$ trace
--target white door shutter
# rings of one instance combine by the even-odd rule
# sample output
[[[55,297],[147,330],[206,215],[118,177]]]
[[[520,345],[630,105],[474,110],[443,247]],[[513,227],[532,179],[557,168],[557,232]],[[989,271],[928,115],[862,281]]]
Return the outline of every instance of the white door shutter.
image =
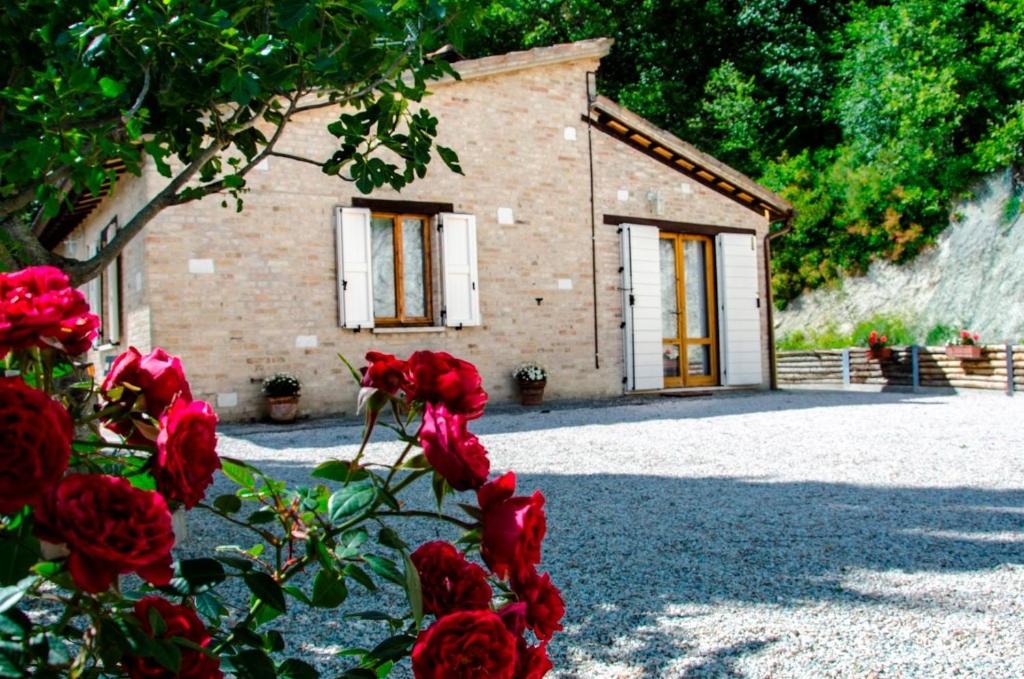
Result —
[[[347,328],[372,328],[374,324],[371,260],[370,210],[365,208],[338,208],[336,215],[336,235],[339,297],[340,303],[340,326]]]
[[[448,327],[479,326],[481,322],[479,302],[477,252],[475,216],[465,214],[443,213],[439,215],[441,230],[441,247],[443,302],[443,322]]]
[[[622,224],[621,231],[624,294],[626,385],[627,390],[660,389],[664,387],[664,372],[662,362],[663,349],[661,319],[660,261],[659,254],[659,232],[656,227],[650,226]]]
[[[718,292],[721,344],[723,354],[721,379],[723,386],[762,385],[762,339],[759,302],[756,238],[751,234],[718,234],[716,241],[718,281]]]

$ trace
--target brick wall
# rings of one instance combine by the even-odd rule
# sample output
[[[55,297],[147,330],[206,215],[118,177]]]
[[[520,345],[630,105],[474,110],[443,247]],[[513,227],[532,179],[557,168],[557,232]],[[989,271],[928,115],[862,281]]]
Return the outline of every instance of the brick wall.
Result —
[[[302,412],[313,415],[353,412],[356,389],[336,356],[340,352],[357,363],[369,348],[403,355],[420,348],[448,351],[478,364],[493,400],[515,398],[510,370],[524,360],[539,360],[549,368],[548,397],[605,397],[621,393],[622,349],[617,228],[600,223],[604,213],[651,217],[643,194],[654,187],[663,197],[663,219],[765,229],[765,219],[595,130],[600,370],[594,365],[590,193],[586,124],[579,118],[586,109],[585,73],[598,67],[597,59],[584,59],[437,86],[427,103],[440,122],[440,143],[456,148],[466,176],[454,175],[435,160],[427,176],[400,192],[378,190],[372,197],[453,203],[455,211],[476,214],[482,327],[415,334],[356,332],[339,328],[333,211],[358,195],[353,186],[305,164],[272,157],[265,169],[250,172],[244,212],[221,208],[219,196],[166,210],[146,229],[144,275],[153,343],[182,356],[197,396],[215,402],[223,419],[244,419],[263,415],[258,380],[276,371],[293,372],[303,383]],[[331,114],[325,110],[309,113],[291,123],[278,149],[321,159],[333,144],[325,128]],[[498,224],[498,208],[512,209],[514,224]],[[618,201],[619,189],[630,191],[628,201]],[[146,175],[151,186],[160,184],[153,172]]]

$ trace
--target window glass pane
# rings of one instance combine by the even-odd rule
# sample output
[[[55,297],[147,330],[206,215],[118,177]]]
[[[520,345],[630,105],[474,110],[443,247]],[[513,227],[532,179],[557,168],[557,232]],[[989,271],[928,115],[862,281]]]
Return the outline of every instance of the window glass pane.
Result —
[[[395,274],[393,219],[388,217],[371,217],[371,244],[373,287],[374,317],[391,318],[396,317]]]
[[[707,376],[711,374],[710,345],[696,345],[692,344],[687,346],[687,374],[693,376]]]
[[[708,338],[708,314],[707,303],[705,245],[704,241],[685,240],[684,245],[685,285],[686,305],[686,329],[688,338]]]
[[[680,366],[680,350],[678,345],[674,344],[665,344],[663,347],[663,367],[664,377],[678,377],[681,375]]]
[[[663,338],[668,339],[677,338],[679,334],[678,329],[678,309],[675,256],[675,240],[660,239],[659,245],[661,288],[661,315]]]
[[[423,222],[417,218],[404,218],[402,224],[402,239],[403,259],[402,264],[404,308],[404,316],[409,317],[426,317],[426,294],[424,276],[424,253]]]

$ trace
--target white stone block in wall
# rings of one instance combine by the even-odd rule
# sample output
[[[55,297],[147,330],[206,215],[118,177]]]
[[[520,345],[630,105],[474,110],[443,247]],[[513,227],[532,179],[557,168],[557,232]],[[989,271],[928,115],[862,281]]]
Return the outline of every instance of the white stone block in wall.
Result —
[[[318,339],[316,335],[300,335],[296,336],[295,343],[296,348],[314,348],[318,346]]]
[[[269,158],[263,158],[254,168],[259,171],[269,171]]]
[[[617,193],[617,199],[621,202],[625,202],[629,200],[629,191],[624,189],[620,189]]]
[[[498,224],[509,225],[514,224],[514,214],[512,208],[504,207],[499,207],[497,211]]]
[[[573,283],[572,279],[568,278],[560,278],[557,282],[559,290],[573,290]]]
[[[237,392],[228,392],[226,393],[218,393],[216,400],[218,408],[227,408],[236,407],[238,404],[238,397]]]
[[[577,138],[576,128],[571,126],[564,127],[564,139],[570,141],[575,141]]]
[[[189,259],[188,263],[189,273],[196,274],[210,274],[214,273],[214,261],[211,259]]]
[[[685,182],[680,185],[681,191],[684,195],[688,195],[692,194],[692,188],[690,184]]]

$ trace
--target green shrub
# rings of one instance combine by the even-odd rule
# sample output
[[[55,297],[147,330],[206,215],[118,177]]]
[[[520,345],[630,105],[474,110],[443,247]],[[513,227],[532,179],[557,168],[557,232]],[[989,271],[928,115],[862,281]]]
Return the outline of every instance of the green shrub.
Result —
[[[957,328],[940,323],[932,327],[926,335],[925,342],[926,346],[941,346],[955,342],[959,332]]]

